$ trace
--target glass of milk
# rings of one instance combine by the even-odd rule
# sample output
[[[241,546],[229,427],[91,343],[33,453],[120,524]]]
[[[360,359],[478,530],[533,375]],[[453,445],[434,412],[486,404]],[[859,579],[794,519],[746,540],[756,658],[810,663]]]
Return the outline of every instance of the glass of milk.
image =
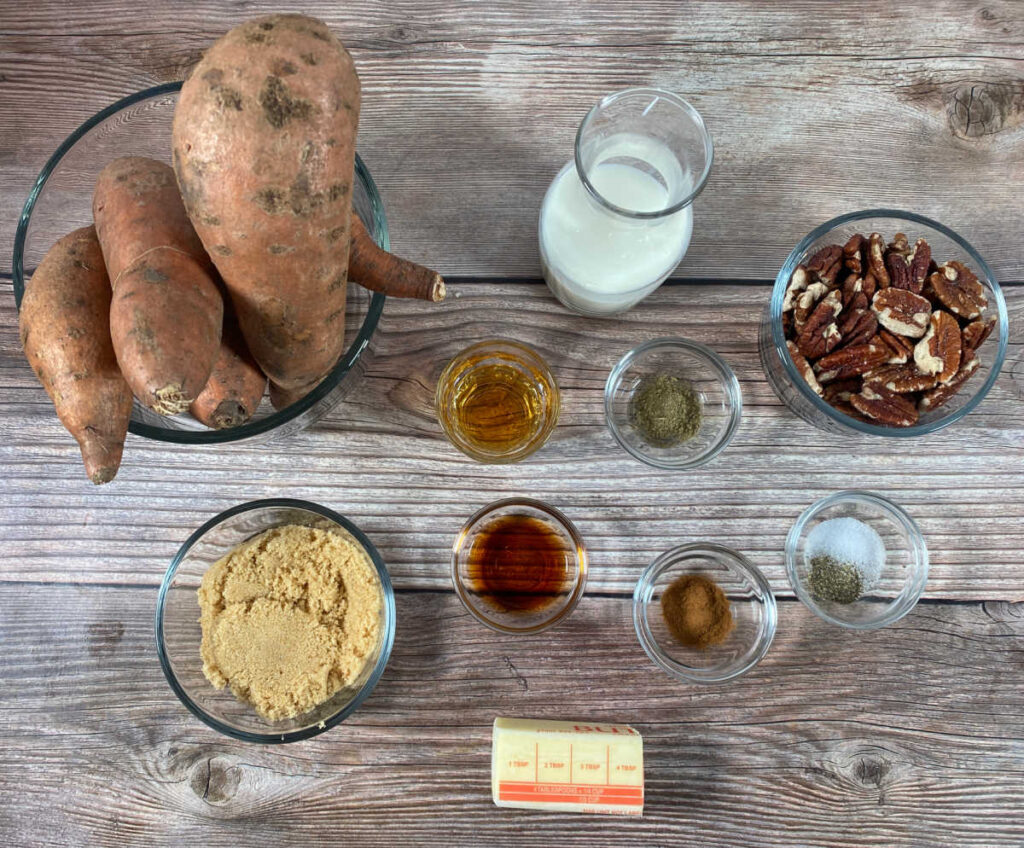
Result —
[[[539,244],[544,277],[551,291],[567,307],[583,315],[601,316],[627,310],[656,289],[672,272],[687,251],[692,232],[692,202],[709,177],[713,156],[712,140],[699,113],[689,103],[671,92],[650,88],[634,88],[610,94],[593,107],[581,123],[576,136],[574,160],[564,166],[548,188],[540,211]]]

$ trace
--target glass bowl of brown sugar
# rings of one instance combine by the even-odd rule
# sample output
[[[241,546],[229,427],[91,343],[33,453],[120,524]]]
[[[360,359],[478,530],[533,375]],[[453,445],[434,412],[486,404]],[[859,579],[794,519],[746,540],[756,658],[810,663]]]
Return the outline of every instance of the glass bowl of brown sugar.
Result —
[[[777,620],[776,602],[766,578],[745,557],[727,547],[707,542],[697,542],[676,547],[662,554],[649,565],[637,583],[633,598],[633,621],[640,643],[650,658],[670,675],[678,679],[700,683],[720,683],[742,675],[754,667],[767,652],[774,638]]]

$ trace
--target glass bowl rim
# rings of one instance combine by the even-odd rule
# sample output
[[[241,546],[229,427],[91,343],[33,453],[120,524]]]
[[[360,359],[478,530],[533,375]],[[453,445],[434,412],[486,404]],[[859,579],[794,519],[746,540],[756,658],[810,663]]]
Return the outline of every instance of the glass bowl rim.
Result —
[[[434,401],[435,414],[448,441],[465,455],[481,463],[495,465],[513,464],[527,458],[542,448],[550,438],[559,420],[561,408],[561,391],[552,369],[545,359],[531,346],[510,338],[496,336],[479,340],[459,350],[444,366],[435,384]],[[443,414],[442,392],[448,376],[459,362],[469,354],[481,350],[511,346],[525,356],[547,379],[553,400],[552,413],[545,421],[532,440],[516,450],[501,454],[494,454],[478,451],[448,426],[447,416]]]
[[[930,567],[929,556],[926,542],[916,522],[901,506],[888,498],[873,492],[857,489],[849,489],[835,492],[820,499],[805,508],[788,532],[785,543],[785,562],[787,577],[792,588],[800,601],[816,615],[831,624],[848,629],[864,631],[878,629],[892,624],[904,617],[916,606],[926,586]],[[825,509],[846,502],[868,504],[879,509],[903,528],[911,542],[910,547],[914,560],[915,573],[909,591],[885,614],[877,619],[865,622],[850,622],[831,615],[819,606],[804,586],[798,575],[796,557],[796,547],[808,523]]]
[[[673,678],[701,684],[722,683],[746,674],[762,660],[770,648],[776,633],[778,616],[776,600],[768,581],[760,570],[738,551],[715,542],[695,541],[673,547],[659,555],[647,566],[635,585],[632,602],[632,618],[637,637],[647,656]],[[719,669],[694,669],[686,667],[666,655],[654,637],[649,624],[647,609],[657,579],[683,556],[692,553],[713,553],[725,558],[730,568],[740,573],[754,586],[757,600],[764,609],[760,631],[755,644],[756,650],[746,662],[724,672]]]
[[[823,223],[806,235],[789,254],[776,276],[769,304],[769,321],[773,348],[789,380],[814,408],[843,426],[868,435],[901,438],[913,438],[935,432],[959,420],[975,409],[984,399],[998,378],[1006,357],[1009,330],[1007,309],[1001,288],[991,268],[971,244],[952,229],[930,218],[914,213],[888,208],[871,208],[838,216]],[[909,427],[889,427],[861,422],[833,408],[812,390],[797,370],[788,353],[781,323],[782,303],[793,271],[815,241],[843,225],[871,218],[888,218],[929,227],[959,245],[982,273],[995,301],[999,334],[997,353],[992,362],[987,379],[962,406],[930,422]]]
[[[714,145],[712,137],[700,112],[692,104],[676,93],[653,86],[641,86],[623,89],[607,94],[590,108],[578,127],[574,141],[574,165],[581,181],[590,195],[601,205],[614,213],[631,219],[642,220],[660,219],[671,215],[692,204],[704,189],[711,172],[714,158]],[[604,197],[591,182],[583,165],[580,147],[584,129],[599,110],[612,104],[618,100],[637,95],[651,95],[671,102],[687,114],[700,130],[706,157],[705,165],[691,192],[681,200],[669,207],[651,212],[641,212],[616,205]]]
[[[157,441],[174,444],[227,444],[264,435],[297,418],[317,404],[331,392],[361,357],[375,331],[384,308],[385,295],[372,291],[367,313],[357,334],[327,376],[307,395],[284,409],[275,411],[264,418],[235,427],[221,430],[208,429],[180,430],[160,427],[132,419],[129,424],[129,433]],[[85,121],[63,141],[48,159],[34,182],[20,214],[15,235],[12,274],[16,308],[20,309],[25,287],[24,272],[24,250],[30,218],[40,194],[53,171],[74,145],[92,129],[110,117],[137,103],[180,91],[183,82],[175,81],[151,87],[119,99],[93,115]],[[371,230],[375,240],[385,250],[390,249],[390,239],[382,200],[372,176],[357,152],[355,162],[355,179],[364,185],[374,218]]]
[[[681,337],[661,337],[641,343],[625,353],[611,370],[605,384],[604,395],[605,422],[617,443],[633,457],[648,465],[665,470],[689,470],[708,463],[716,457],[729,445],[741,422],[743,401],[741,386],[734,372],[727,362],[712,349],[700,343]],[[613,414],[613,405],[615,394],[628,368],[647,353],[658,348],[681,348],[708,362],[717,374],[729,404],[729,421],[720,439],[705,452],[691,459],[681,461],[660,459],[647,455],[630,445],[622,434]]]
[[[171,689],[188,710],[208,726],[225,735],[242,741],[266,744],[285,744],[314,737],[336,726],[355,711],[371,693],[383,674],[393,648],[396,626],[396,615],[393,585],[384,562],[377,549],[361,529],[347,518],[326,507],[306,500],[290,498],[270,498],[245,502],[218,513],[194,531],[180,547],[167,569],[159,589],[155,617],[155,634],[157,651],[162,671]],[[336,713],[322,722],[302,729],[283,733],[256,733],[237,729],[208,714],[185,692],[172,669],[163,634],[164,607],[171,584],[184,557],[205,534],[224,521],[242,513],[273,507],[292,508],[314,513],[339,525],[353,536],[370,557],[381,583],[383,598],[383,641],[379,656],[370,675],[362,687],[349,702]]]
[[[589,555],[582,537],[573,522],[560,510],[535,498],[525,497],[508,497],[490,503],[479,509],[464,523],[453,543],[450,572],[454,591],[467,611],[482,624],[498,632],[514,635],[526,635],[538,633],[563,621],[572,613],[584,595],[589,569]],[[507,626],[488,618],[471,604],[458,573],[459,558],[469,534],[479,522],[498,510],[509,506],[526,506],[543,513],[554,521],[572,539],[576,552],[576,570],[574,586],[568,602],[556,615],[532,626],[520,628]]]

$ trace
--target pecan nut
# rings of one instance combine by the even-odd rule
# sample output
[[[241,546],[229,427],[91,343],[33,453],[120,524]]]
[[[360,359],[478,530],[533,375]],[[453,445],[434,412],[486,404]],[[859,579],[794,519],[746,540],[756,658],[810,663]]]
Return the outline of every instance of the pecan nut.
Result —
[[[841,335],[835,321],[842,308],[841,293],[837,290],[833,290],[816,306],[806,322],[797,339],[797,345],[800,352],[809,359],[815,359],[832,351],[841,340]]]
[[[973,351],[969,351],[968,356],[964,358],[955,376],[949,381],[923,394],[918,404],[918,408],[921,413],[933,411],[944,404],[957,393],[964,384],[979,367],[980,361]]]
[[[870,234],[867,252],[868,266],[876,281],[879,288],[884,289],[890,285],[890,279],[884,262],[885,242],[883,238],[878,232]]]
[[[885,329],[879,331],[879,339],[887,345],[892,351],[892,355],[888,361],[889,364],[903,364],[909,361],[913,353],[914,347],[914,343],[905,337],[894,334]]]
[[[787,348],[794,365],[805,381],[814,392],[820,396],[823,394],[823,390],[814,373],[813,369],[808,361],[800,352],[796,344],[791,341],[787,341]]]
[[[858,412],[876,422],[892,426],[911,426],[917,423],[919,415],[917,407],[911,400],[879,384],[866,384],[860,393],[851,396],[850,403]]]
[[[889,288],[876,292],[872,302],[872,308],[882,326],[893,333],[919,339],[926,332],[931,311],[931,303],[924,297],[904,289]]]
[[[828,383],[861,375],[886,363],[892,352],[886,345],[873,340],[869,343],[842,348],[819,359],[815,366],[815,373],[820,383]]]
[[[914,361],[917,368],[923,374],[936,375],[939,383],[946,383],[956,375],[960,364],[962,344],[959,324],[953,316],[943,310],[936,310],[930,317],[928,330],[914,348]]]
[[[891,251],[885,255],[885,262],[890,278],[890,286],[895,288],[907,290],[913,290],[911,276],[910,267],[906,259],[898,252]],[[919,290],[914,293],[921,293]]]
[[[838,326],[841,337],[841,344],[836,348],[859,344],[864,344],[871,340],[876,335],[877,327],[877,319],[870,309],[862,307],[854,307],[844,311],[840,316]],[[866,305],[866,297],[863,301]]]
[[[793,310],[796,304],[796,301],[800,293],[806,290],[810,281],[806,268],[802,265],[798,265],[792,275],[788,286],[784,296],[782,310],[785,312]]]
[[[939,267],[938,271],[929,277],[928,281],[935,296],[950,312],[961,318],[971,320],[979,318],[988,305],[983,286],[975,274],[959,261],[950,261]]]
[[[863,377],[864,385],[880,384],[890,391],[900,394],[914,393],[927,390],[936,386],[938,382],[937,374],[922,374],[914,363],[886,365],[866,373]]]
[[[838,403],[849,403],[850,396],[860,391],[862,384],[861,377],[853,377],[840,380],[836,380],[823,387],[824,392],[823,396],[826,401],[834,406]]]
[[[797,296],[793,312],[796,332],[800,334],[819,300],[825,296],[829,290],[827,284],[820,282],[812,282]]]
[[[929,273],[929,268],[931,264],[931,247],[925,239],[919,238],[916,243],[913,251],[908,258],[912,285],[911,290],[917,293],[921,293]]]
[[[844,266],[856,276],[860,276],[863,272],[865,265],[863,258],[863,247],[867,241],[862,234],[858,233],[852,236],[843,247],[843,256]]]
[[[905,258],[911,253],[908,237],[903,232],[897,232],[894,237],[892,242],[888,244],[888,251],[895,253]]]
[[[832,244],[824,247],[815,252],[808,260],[806,264],[808,271],[820,273],[830,268],[836,263],[842,261],[843,255],[843,249],[840,245]]]
[[[991,333],[995,326],[997,318],[993,317],[987,321],[981,320],[975,320],[962,329],[962,346],[964,350],[978,350]]]

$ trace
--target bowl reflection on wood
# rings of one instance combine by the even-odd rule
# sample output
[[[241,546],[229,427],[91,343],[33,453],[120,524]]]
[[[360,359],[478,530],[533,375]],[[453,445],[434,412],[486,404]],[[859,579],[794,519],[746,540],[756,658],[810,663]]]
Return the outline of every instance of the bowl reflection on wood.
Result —
[[[77,228],[92,223],[92,197],[97,175],[110,161],[123,156],[144,156],[171,164],[171,125],[181,83],[170,83],[136,93],[117,102],[93,116],[67,138],[47,162],[36,181],[25,204],[16,232],[13,269],[15,296],[19,306],[26,282],[49,248],[60,237]],[[212,444],[250,440],[263,441],[288,435],[309,426],[333,408],[353,389],[366,369],[372,352],[372,342],[386,297],[349,282],[345,324],[346,348],[335,367],[313,391],[283,410],[275,411],[266,397],[248,424],[223,430],[210,430],[186,414],[169,417],[159,415],[135,402],[129,432],[160,441],[189,444]],[[379,246],[389,249],[389,237],[382,202],[369,172],[357,155],[352,204]]]

